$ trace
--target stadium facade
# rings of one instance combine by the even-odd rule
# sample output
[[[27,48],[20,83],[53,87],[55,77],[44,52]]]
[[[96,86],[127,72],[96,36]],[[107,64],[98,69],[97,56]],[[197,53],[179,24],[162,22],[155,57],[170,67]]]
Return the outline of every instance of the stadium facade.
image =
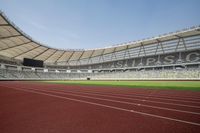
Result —
[[[16,26],[0,11],[0,62],[1,66],[0,71],[0,78],[3,79],[87,79],[85,78],[100,79],[153,79],[200,79],[200,26],[188,28],[183,30],[162,35],[155,37],[137,41],[129,42],[104,48],[92,49],[56,49],[40,43],[34,40],[29,36],[23,32]],[[24,58],[44,61],[44,67],[31,67],[23,66],[23,62]]]

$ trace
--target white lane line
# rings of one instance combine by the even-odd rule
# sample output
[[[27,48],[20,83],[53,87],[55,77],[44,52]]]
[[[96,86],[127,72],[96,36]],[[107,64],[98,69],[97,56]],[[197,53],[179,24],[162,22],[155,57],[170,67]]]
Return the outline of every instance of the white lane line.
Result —
[[[110,92],[109,92],[105,94],[109,94],[119,96],[125,96],[142,98],[147,97],[145,98],[149,100],[150,99],[151,99],[167,100],[168,101],[175,101],[189,103],[193,103],[200,104],[200,101],[190,101],[182,99],[175,99],[172,97],[161,97],[163,96],[159,97],[159,96],[157,97],[153,96],[148,96],[151,94],[146,95],[142,95],[135,93],[137,94],[131,93],[134,95],[126,94],[121,94],[117,93],[116,95],[116,93],[114,94]],[[91,90],[93,91],[89,90],[85,90],[93,93],[97,93],[104,94],[104,91],[103,93],[98,91],[95,91]],[[65,91],[66,88],[60,88],[63,90],[64,89]],[[78,91],[80,91],[79,89]]]
[[[67,89],[67,92],[80,93],[78,94],[83,93],[91,95],[96,95],[110,97],[123,99],[134,100],[146,102],[157,103],[169,105],[181,106],[185,107],[194,108],[200,108],[200,106],[189,105],[185,104],[176,103],[166,102],[159,102],[154,100],[146,99],[131,98],[125,97],[120,96],[122,95],[114,94],[109,94],[111,93],[106,94],[94,91],[90,92],[86,91],[88,92],[83,92],[79,90],[77,91],[68,91]],[[58,89],[50,88],[52,90],[61,91],[66,92],[66,89],[60,88],[62,89]],[[136,96],[134,97],[138,97],[140,96]],[[140,97],[143,98],[145,97]]]
[[[187,103],[193,103],[200,104],[200,102],[194,101],[190,101],[177,99],[163,98],[153,97],[149,97],[145,95],[143,96],[138,96],[137,94],[135,95],[136,94],[131,95],[125,94],[118,94],[114,93],[116,94],[112,93],[105,93],[108,94],[109,94],[117,96],[124,96],[128,97],[126,96],[131,97],[135,97],[142,98],[146,97],[148,100],[151,99],[168,100],[166,101],[175,101]],[[104,93],[98,91],[94,91],[91,93],[97,93],[104,94]]]
[[[145,96],[149,98],[162,99],[170,100],[177,101],[175,100],[180,101],[189,102],[200,103],[200,99],[198,98],[187,97],[183,97],[180,99],[181,98],[177,99],[176,98],[175,96],[171,97],[170,97],[166,95],[167,96],[163,95],[158,96],[160,95],[157,96],[154,94],[156,90],[152,91],[151,90],[150,94],[146,94],[148,95],[137,93],[138,92],[134,93],[126,94],[127,93],[122,94],[123,95],[132,96],[134,95],[138,97],[144,97],[142,96],[146,97]],[[188,101],[183,99],[193,100],[197,100],[195,101]],[[103,93],[98,91],[97,91],[93,91],[97,93]],[[91,90],[86,89],[86,91],[92,92],[91,91]],[[108,94],[111,93],[109,94],[113,94],[112,92],[108,92]],[[117,93],[116,95],[121,95],[121,94]],[[65,89],[67,88],[63,88],[63,87],[60,89]]]
[[[144,102],[157,103],[169,105],[181,106],[185,107],[196,108],[200,108],[200,106],[196,106],[188,105],[180,104],[165,102],[161,102],[149,100],[143,99],[134,98],[130,98],[118,96],[114,96],[105,94],[94,93],[90,92],[92,93],[88,92],[76,91],[70,91],[66,90],[66,91],[65,90],[53,89],[50,88],[49,90],[54,90],[58,92],[59,90],[59,92],[69,92],[74,93],[85,94],[92,95],[101,96],[110,97],[124,99],[131,100],[135,100]],[[45,90],[47,90],[46,88]]]
[[[158,97],[167,98],[171,98],[176,99],[178,97],[182,97],[177,99],[193,100],[196,101],[200,101],[200,99],[195,96],[196,97],[183,97],[180,95],[175,96],[177,95],[175,95],[170,97],[169,95],[162,95],[158,94],[154,94],[150,96],[155,97],[158,95],[160,96]]]
[[[162,96],[161,94],[161,96],[154,93],[156,92],[149,92],[151,93],[147,94],[134,93],[126,94],[128,93],[124,93],[122,94],[127,95],[134,96],[132,95],[141,96],[145,96],[153,98],[157,98],[158,97],[162,99],[167,99],[182,100],[186,101],[189,100],[197,100],[193,102],[200,102],[200,99],[198,98],[185,97],[181,97],[180,95],[181,99],[174,96],[172,97]],[[91,90],[85,89],[86,91],[90,91],[90,92],[94,90]],[[113,93],[111,92],[107,92],[111,94]],[[61,89],[65,89],[67,88],[63,88]],[[98,91],[97,91],[95,92],[100,92]],[[119,94],[119,93],[120,92],[116,93]]]
[[[76,99],[70,98],[65,97],[51,94],[40,92],[39,92],[32,90],[21,89],[19,88],[8,87],[6,88],[11,88],[17,90],[19,90],[32,93],[43,95],[49,96],[57,98],[64,99],[72,101],[76,101],[77,102],[89,104],[99,106],[113,109],[123,111],[129,112],[142,115],[147,116],[153,117],[156,118],[168,120],[182,123],[198,126],[200,126],[200,123],[193,122],[181,120],[167,117],[151,114],[146,113],[132,110],[122,108],[118,107],[112,106],[96,103],[83,100]]]
[[[200,113],[196,112],[186,111],[182,110],[174,109],[163,107],[154,106],[148,105],[140,104],[129,102],[121,101],[117,100],[113,100],[104,98],[100,98],[88,96],[81,95],[70,93],[61,92],[53,91],[42,90],[33,88],[29,88],[29,89],[39,91],[49,92],[60,94],[65,94],[74,96],[83,97],[87,98],[100,100],[112,102],[126,104],[130,105],[141,106],[151,108],[165,110],[179,112],[191,114],[196,115],[200,115]]]

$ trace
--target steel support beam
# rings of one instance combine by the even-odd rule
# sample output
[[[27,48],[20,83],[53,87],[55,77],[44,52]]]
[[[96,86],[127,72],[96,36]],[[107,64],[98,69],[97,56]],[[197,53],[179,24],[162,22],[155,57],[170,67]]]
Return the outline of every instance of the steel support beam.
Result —
[[[38,48],[39,47],[41,46],[39,45],[27,51],[17,55],[11,58],[17,58],[17,57],[27,53]]]
[[[0,40],[8,39],[16,37],[22,36],[21,33],[20,35],[16,35],[4,37],[0,37]]]
[[[11,26],[8,24],[0,24],[0,26]]]
[[[85,51],[82,51],[81,55],[80,56],[77,60],[77,62],[79,62],[80,64],[78,65],[81,65],[80,58],[81,58]],[[77,63],[77,64],[78,64],[78,63]]]
[[[68,62],[69,62],[71,58],[76,51],[73,51],[71,55],[69,56],[68,60],[65,61]]]
[[[28,42],[16,45],[6,48],[0,50],[1,51],[6,50],[20,46],[25,45],[32,42],[33,41],[30,41]]]
[[[155,53],[156,56],[158,49],[159,44],[160,45],[163,53],[164,53],[164,51],[162,43],[160,40],[156,39],[157,41],[157,45]]]
[[[113,54],[115,54],[115,53],[116,47],[115,47],[111,53],[112,54],[111,59],[112,62],[113,60]],[[116,54],[115,56],[115,60],[116,58]]]
[[[142,48],[145,56],[146,56],[145,50],[143,44],[144,43],[141,43],[139,51],[138,56],[139,57],[142,50]]]
[[[81,55],[80,56],[77,60],[81,60],[80,59],[84,53],[86,51],[82,51]]]
[[[89,58],[88,59],[87,65],[89,64],[89,60],[92,64],[92,60],[91,60],[93,53],[94,55],[95,50],[93,50]]]
[[[58,50],[55,50],[54,52],[47,57],[44,61],[44,62],[54,55]]]
[[[50,49],[46,47],[47,49],[36,55],[31,59],[34,59],[38,57],[44,53],[48,50]]]
[[[100,55],[99,61],[99,63],[101,58],[104,62],[104,60],[103,55],[105,50],[104,48],[102,52]]]
[[[60,58],[64,55],[66,51],[62,51],[64,52],[57,58],[55,62],[57,63]]]

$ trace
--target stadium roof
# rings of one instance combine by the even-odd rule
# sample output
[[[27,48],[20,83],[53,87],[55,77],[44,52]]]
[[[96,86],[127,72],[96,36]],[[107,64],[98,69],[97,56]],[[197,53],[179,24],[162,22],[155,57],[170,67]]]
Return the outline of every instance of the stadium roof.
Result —
[[[22,31],[10,21],[9,20],[3,13],[4,12],[0,12],[0,55],[3,56],[10,57],[8,58],[19,60],[23,60],[23,58],[30,58],[44,61],[45,62],[55,63],[58,62],[65,62],[90,58],[119,51],[143,45],[146,45],[159,42],[171,40],[176,39],[182,37],[192,36],[200,34],[200,26],[193,27],[179,31],[167,34],[162,35],[155,37],[137,41],[129,42],[113,46],[103,48],[91,49],[60,49],[52,48],[46,45],[40,43],[34,40],[29,36]]]

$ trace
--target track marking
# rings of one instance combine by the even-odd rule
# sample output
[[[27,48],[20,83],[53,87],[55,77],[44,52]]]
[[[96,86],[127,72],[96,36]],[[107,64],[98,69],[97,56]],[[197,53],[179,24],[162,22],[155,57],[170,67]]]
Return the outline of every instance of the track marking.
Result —
[[[117,94],[116,93],[114,94],[110,92],[106,93],[108,94],[118,95],[121,96],[119,95],[124,96],[128,96],[133,97],[131,96],[138,97],[142,97],[142,98],[146,97],[147,99],[151,98],[152,99],[162,99],[160,100],[164,99],[162,100],[176,101],[194,103],[200,103],[199,99],[200,101],[200,99],[195,98],[191,98],[185,97],[185,99],[196,100],[198,101],[192,101],[184,100],[183,98],[179,99],[175,99],[175,97],[168,97],[158,96],[154,97],[156,96],[151,94],[153,93],[153,94],[156,92],[150,92],[150,94],[144,95],[144,94],[130,93],[134,95],[126,94],[121,94],[117,93]],[[105,92],[96,91],[93,91],[92,89],[92,91],[87,89],[86,91],[97,93],[101,93],[101,94]],[[63,88],[61,85],[62,89],[61,87],[62,90],[67,88]],[[49,86],[44,86],[47,87]],[[51,89],[53,89],[52,87]],[[78,91],[80,91],[79,89]]]
[[[96,103],[83,100],[76,99],[70,98],[65,97],[51,94],[40,92],[39,92],[32,90],[18,89],[20,88],[15,89],[17,88],[13,88],[11,89],[19,90],[27,92],[31,92],[32,93],[44,95],[58,98],[62,99],[71,100],[69,101],[74,101],[82,103],[85,103],[98,106],[109,108],[122,111],[131,112],[137,114],[148,116],[154,117],[157,118],[164,119],[172,121],[179,122],[192,125],[199,126],[200,126],[200,123],[193,122],[181,120],[167,117],[163,116],[156,115],[142,112],[131,110],[118,107],[106,105],[104,104]],[[10,88],[9,86],[8,88]]]
[[[127,94],[128,93],[123,93],[126,95],[128,95],[133,96],[129,94],[131,94],[141,96],[146,96],[150,95],[151,98],[155,98],[159,97],[165,99],[174,99],[174,101],[177,97],[181,97],[181,99],[179,98],[176,100],[186,99],[191,100],[195,100],[199,102],[200,102],[200,98],[196,96],[194,97],[189,96],[191,97],[183,97],[180,95],[173,95],[171,98],[169,94],[168,95],[164,94],[166,95],[161,94],[155,95],[155,94],[158,90],[153,89],[152,91],[152,89],[150,90],[149,91],[150,94],[146,94],[142,92],[143,93],[139,92],[140,93],[136,92],[132,92]],[[59,87],[62,87],[62,89],[66,89],[65,86],[64,87],[61,83],[60,85],[59,83]],[[48,87],[49,85],[42,83],[40,84],[44,86],[44,87]],[[86,89],[86,91],[91,91],[91,89]],[[119,95],[119,90],[118,90],[114,92],[118,92]],[[50,84],[53,85],[55,86],[55,84],[54,84]],[[28,85],[31,83],[27,83]],[[58,84],[56,84],[57,85],[56,88],[58,85]],[[112,93],[111,91],[110,93]]]
[[[94,95],[101,96],[110,97],[123,99],[134,100],[146,102],[157,103],[165,104],[170,105],[182,106],[187,107],[196,108],[200,108],[200,106],[196,106],[188,105],[180,104],[165,102],[161,102],[149,100],[143,99],[134,98],[130,98],[118,96],[114,96],[106,94],[101,94],[103,93],[98,94],[100,93],[96,93],[90,92],[92,93],[88,92],[76,91],[70,91],[66,90],[66,91],[65,90],[53,89],[48,89],[50,90],[54,90],[58,92],[59,90],[59,92],[69,92],[83,94]],[[47,88],[44,89],[47,90]]]
[[[41,91],[60,94],[65,94],[75,96],[88,98],[100,100],[112,102],[119,103],[121,103],[130,105],[141,106],[150,108],[159,109],[173,111],[179,112],[192,114],[199,115],[200,115],[200,113],[188,111],[179,110],[177,109],[173,109],[162,107],[147,105],[134,103],[122,101],[109,99],[104,98],[100,98],[88,96],[81,95],[75,94],[71,94],[63,92],[52,91],[42,90],[37,89],[33,88],[29,88],[30,91],[30,89],[32,90]]]
[[[132,95],[140,96],[144,96],[152,98],[157,98],[158,97],[162,99],[171,99],[178,100],[187,99],[185,100],[184,100],[185,102],[188,98],[188,100],[196,100],[196,102],[200,102],[200,99],[198,98],[184,97],[180,99],[180,98],[177,99],[175,96],[171,97],[167,96],[169,97],[160,95],[156,96],[154,93],[156,92],[149,92],[149,94],[143,94],[135,93],[131,93],[129,94],[125,93],[122,95],[127,95],[134,96]],[[86,91],[90,91],[92,90],[86,89]],[[63,88],[61,89],[67,89],[65,88],[61,87]],[[119,94],[119,91],[116,93]],[[113,94],[111,92],[108,93]],[[95,91],[98,92],[100,91]],[[192,102],[194,101],[190,101]]]
[[[122,94],[118,94],[114,93],[116,94],[110,93],[105,93],[108,94],[109,94],[117,96],[122,96],[135,97],[142,98],[146,97],[148,100],[151,99],[167,100],[170,101],[175,101],[189,103],[195,103],[200,104],[200,102],[195,101],[191,101],[181,100],[170,98],[172,99],[168,98],[163,98],[149,97],[145,95],[143,96],[138,96],[137,94],[135,95]],[[91,93],[97,93],[104,94],[104,93],[98,91],[94,91]]]
[[[130,110],[118,107],[112,106],[96,103],[83,100],[76,99],[70,98],[65,97],[51,94],[40,92],[38,92],[33,90],[19,89],[21,88],[6,87],[8,88],[14,89],[16,90],[28,92],[37,94],[49,96],[57,98],[64,99],[72,101],[80,102],[81,103],[85,103],[98,106],[109,108],[122,111],[131,112],[133,113],[142,115],[147,116],[153,117],[157,118],[162,119],[173,121],[187,124],[198,126],[200,126],[200,123],[198,123],[187,121],[171,118],[157,115],[151,114],[146,113],[132,110]],[[3,86],[5,87],[7,86]]]
[[[83,93],[91,95],[96,95],[110,97],[123,99],[134,100],[146,102],[157,103],[169,105],[181,106],[185,107],[196,108],[200,108],[200,106],[191,105],[178,103],[164,102],[157,101],[148,99],[142,99],[134,98],[126,97],[122,97],[125,95],[107,93],[107,94],[97,91],[90,91],[88,90],[85,92],[79,90],[73,91],[69,90],[71,91],[66,90],[66,88],[57,89],[53,88],[49,88],[52,90],[56,90],[57,92],[57,90],[65,92],[81,93]],[[132,96],[135,97],[143,98],[145,97],[137,96]],[[153,98],[156,99],[161,99],[159,98]],[[165,99],[168,100],[170,99]],[[45,89],[47,89],[46,87]],[[184,100],[183,102],[185,102]]]

